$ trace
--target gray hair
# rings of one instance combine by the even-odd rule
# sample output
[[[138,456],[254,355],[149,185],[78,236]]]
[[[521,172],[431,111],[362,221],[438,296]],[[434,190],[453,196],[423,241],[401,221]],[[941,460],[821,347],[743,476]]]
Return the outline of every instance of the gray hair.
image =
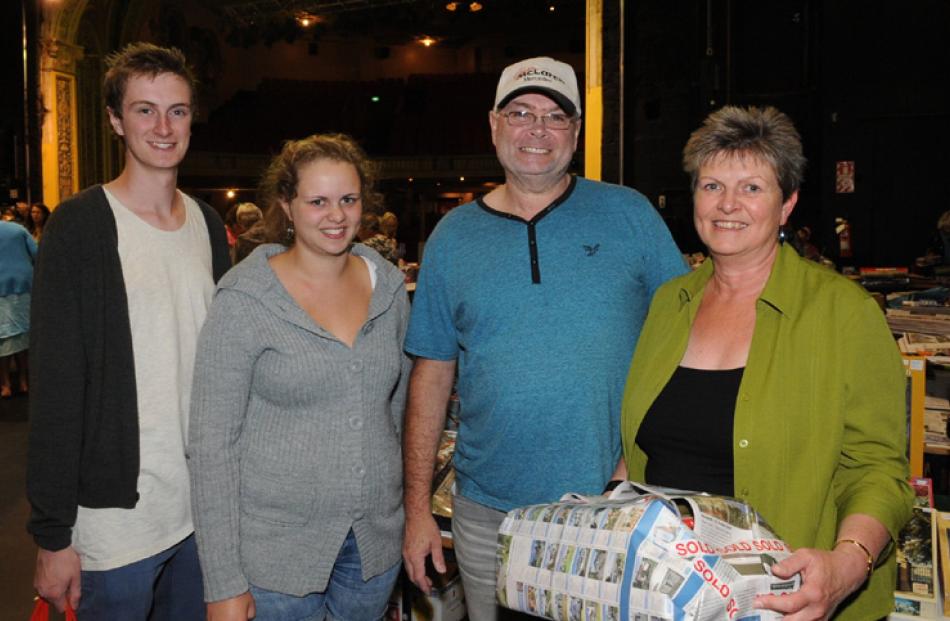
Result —
[[[767,108],[726,106],[708,115],[702,126],[692,133],[683,151],[683,168],[691,176],[691,187],[695,190],[700,168],[719,156],[725,155],[755,158],[769,164],[775,173],[785,201],[801,186],[807,159],[803,155],[800,135],[787,115],[771,106]]]

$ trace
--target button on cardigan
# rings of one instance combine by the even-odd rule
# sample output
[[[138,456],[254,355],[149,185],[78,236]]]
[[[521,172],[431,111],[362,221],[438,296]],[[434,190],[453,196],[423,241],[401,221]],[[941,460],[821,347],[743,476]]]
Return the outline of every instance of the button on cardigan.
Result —
[[[400,560],[403,528],[401,428],[410,361],[401,349],[410,310],[401,272],[372,250],[357,243],[351,252],[369,258],[377,267],[377,279],[366,322],[351,348],[315,323],[292,299],[270,267],[267,259],[285,248],[271,244],[259,247],[222,279],[198,342],[188,449],[195,526],[207,602],[221,600],[247,592],[249,585],[298,596],[325,590],[338,551],[351,527],[355,534],[365,579],[384,572]]]

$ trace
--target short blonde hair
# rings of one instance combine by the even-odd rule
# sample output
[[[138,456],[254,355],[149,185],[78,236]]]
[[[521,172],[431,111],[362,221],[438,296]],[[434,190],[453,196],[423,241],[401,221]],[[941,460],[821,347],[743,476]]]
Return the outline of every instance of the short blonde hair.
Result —
[[[249,202],[245,202],[237,205],[235,212],[235,220],[242,226],[249,226],[263,217],[263,211],[253,203]]]
[[[398,228],[398,218],[394,213],[387,211],[379,218],[379,227],[381,232],[388,237],[394,237]]]

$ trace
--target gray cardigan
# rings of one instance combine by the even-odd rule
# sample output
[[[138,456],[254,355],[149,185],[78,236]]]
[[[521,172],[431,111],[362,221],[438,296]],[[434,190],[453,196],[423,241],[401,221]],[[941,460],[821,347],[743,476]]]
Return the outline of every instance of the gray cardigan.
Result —
[[[188,454],[194,521],[207,601],[217,601],[241,594],[254,586],[297,596],[325,590],[335,560],[349,529],[353,529],[361,555],[364,580],[384,572],[400,560],[403,530],[401,432],[410,361],[401,349],[410,310],[402,273],[372,250],[357,243],[351,252],[371,259],[378,271],[367,320],[351,349],[319,326],[291,298],[268,264],[267,258],[284,250],[279,244],[261,246],[221,279],[199,339],[191,407]]]

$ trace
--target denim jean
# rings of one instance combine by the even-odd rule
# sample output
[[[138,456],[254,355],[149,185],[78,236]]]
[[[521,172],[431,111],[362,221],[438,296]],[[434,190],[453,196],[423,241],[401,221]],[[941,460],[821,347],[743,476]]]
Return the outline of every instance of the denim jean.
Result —
[[[203,600],[203,586],[194,535],[192,534],[181,542],[151,557],[111,570],[81,572],[81,598],[76,617],[83,621],[204,621],[205,607]]]
[[[252,585],[250,591],[255,601],[256,611],[255,621],[321,621],[326,618],[342,621],[376,621],[382,618],[401,566],[400,561],[384,573],[363,581],[361,571],[361,560],[354,533],[350,531],[335,561],[326,590],[300,597],[262,589]]]

